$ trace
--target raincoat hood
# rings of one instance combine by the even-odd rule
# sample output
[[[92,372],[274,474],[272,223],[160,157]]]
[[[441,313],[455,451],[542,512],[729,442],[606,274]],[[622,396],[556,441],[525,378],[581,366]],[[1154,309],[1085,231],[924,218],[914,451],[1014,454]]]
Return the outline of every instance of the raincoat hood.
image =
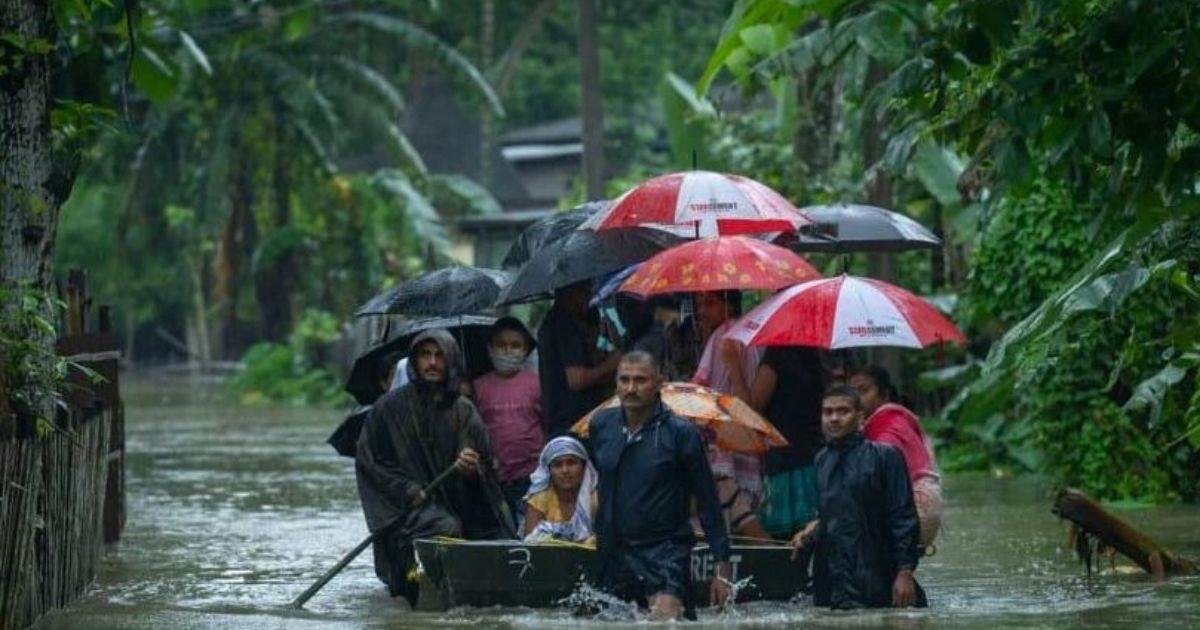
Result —
[[[440,328],[434,328],[419,333],[412,341],[409,351],[410,359],[407,363],[406,370],[410,382],[414,384],[420,391],[433,393],[439,391],[446,394],[442,399],[447,402],[455,400],[458,388],[464,370],[462,356],[459,346],[453,337],[447,330]],[[417,371],[417,361],[412,355],[419,346],[426,341],[432,341],[442,350],[445,360],[446,377],[443,383],[435,384],[426,382]]]

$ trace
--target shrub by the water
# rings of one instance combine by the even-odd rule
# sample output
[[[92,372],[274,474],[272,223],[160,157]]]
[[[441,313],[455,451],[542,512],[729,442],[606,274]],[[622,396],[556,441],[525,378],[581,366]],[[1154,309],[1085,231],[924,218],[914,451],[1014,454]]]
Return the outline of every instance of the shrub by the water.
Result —
[[[310,309],[302,316],[286,345],[264,342],[253,345],[241,359],[245,369],[230,381],[230,389],[244,405],[271,402],[301,405],[306,404],[340,404],[350,401],[338,376],[324,365],[320,355],[323,349],[337,339],[339,333],[337,319],[327,312]]]

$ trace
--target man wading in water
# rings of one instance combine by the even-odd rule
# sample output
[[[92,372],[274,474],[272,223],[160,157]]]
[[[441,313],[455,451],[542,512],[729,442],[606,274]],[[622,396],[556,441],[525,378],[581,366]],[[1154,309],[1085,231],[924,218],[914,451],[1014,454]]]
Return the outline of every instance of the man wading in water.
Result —
[[[494,474],[487,432],[473,404],[457,392],[462,368],[458,346],[447,330],[435,329],[420,333],[412,342],[407,369],[410,382],[377,400],[365,424],[357,445],[356,477],[367,524],[372,533],[387,531],[373,546],[376,575],[387,585],[392,596],[404,595],[411,606],[416,604],[417,584],[407,579],[413,564],[412,540],[442,535],[479,539],[497,538],[502,530],[495,506],[500,491]],[[438,485],[426,496],[423,488],[452,464],[458,472]]]
[[[925,595],[912,576],[917,564],[918,521],[905,462],[900,452],[891,446],[865,440],[861,432],[865,411],[858,392],[848,385],[835,385],[826,390],[822,403],[821,419],[826,445],[817,455],[815,461],[819,501],[818,518],[795,536],[791,545],[797,549],[815,543],[813,601],[815,605],[842,609],[853,608],[926,606]]]
[[[591,420],[588,433],[599,477],[599,509],[595,523],[601,586],[619,597],[649,607],[652,620],[679,619],[686,610],[694,618],[691,593],[691,553],[694,542],[689,519],[689,503],[695,497],[698,514],[717,565],[709,594],[714,605],[724,605],[730,594],[730,545],[720,510],[702,436],[696,427],[671,413],[660,401],[661,369],[653,355],[636,350],[623,356],[617,368],[617,387],[621,408],[600,410]]]

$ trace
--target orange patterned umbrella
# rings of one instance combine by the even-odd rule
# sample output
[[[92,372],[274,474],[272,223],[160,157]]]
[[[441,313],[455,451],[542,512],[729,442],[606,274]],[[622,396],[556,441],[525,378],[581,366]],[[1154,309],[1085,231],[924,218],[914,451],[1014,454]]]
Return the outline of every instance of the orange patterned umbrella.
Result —
[[[774,290],[821,278],[820,274],[804,259],[788,249],[746,236],[725,236],[690,241],[658,253],[644,262],[621,286],[621,291],[647,296],[666,293],[764,289]]]
[[[671,382],[663,385],[661,392],[663,403],[673,412],[715,435],[716,446],[734,452],[761,454],[771,448],[787,446],[788,442],[775,427],[744,402],[733,396],[721,394],[709,388],[686,382]],[[618,407],[620,403],[618,397],[614,396],[587,414],[572,427],[571,432],[586,438],[591,417],[601,409]]]

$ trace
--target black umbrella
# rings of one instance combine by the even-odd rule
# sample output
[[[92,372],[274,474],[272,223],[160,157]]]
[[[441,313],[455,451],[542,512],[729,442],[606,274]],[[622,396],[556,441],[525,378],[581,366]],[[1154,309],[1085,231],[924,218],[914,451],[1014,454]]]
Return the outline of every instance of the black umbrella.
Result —
[[[537,221],[525,228],[516,238],[502,261],[501,266],[507,269],[519,267],[530,259],[532,255],[547,245],[568,235],[577,229],[579,225],[594,213],[608,206],[609,201],[596,201],[585,203],[570,210],[557,213]]]
[[[464,266],[453,266],[422,274],[372,298],[356,312],[357,316],[371,315],[398,314],[428,316],[447,316],[474,313],[487,309],[496,300],[501,290],[511,279],[511,274],[505,271]]]
[[[857,251],[902,251],[921,248],[936,248],[941,246],[942,240],[914,220],[902,214],[868,205],[838,203],[820,206],[811,206],[800,210],[816,223],[811,234],[789,245],[793,250],[801,251],[842,253]]]
[[[468,377],[475,377],[491,368],[486,348],[491,325],[497,320],[493,317],[476,315],[426,318],[405,322],[387,336],[387,340],[373,347],[355,360],[344,388],[361,404],[370,405],[383,393],[379,384],[383,371],[382,358],[395,351],[407,352],[412,341],[418,333],[433,328],[446,328],[454,336],[463,352]]]
[[[554,290],[620,270],[634,263],[640,262],[671,245],[683,241],[667,232],[650,229],[633,230],[575,231],[542,247],[517,272],[511,284],[501,292],[497,305],[502,306],[551,297]]]

